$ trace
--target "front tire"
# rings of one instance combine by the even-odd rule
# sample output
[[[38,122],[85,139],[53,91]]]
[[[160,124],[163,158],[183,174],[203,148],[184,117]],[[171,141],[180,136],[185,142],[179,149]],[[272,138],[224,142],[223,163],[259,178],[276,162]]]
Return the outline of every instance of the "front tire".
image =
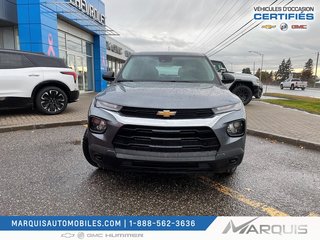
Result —
[[[63,112],[66,108],[68,103],[68,98],[65,92],[61,89],[57,87],[52,86],[48,86],[41,89],[40,89],[36,95],[35,102],[36,107],[38,111],[44,114],[51,115],[59,114]]]
[[[281,83],[280,88],[281,89],[283,89],[283,85]]]
[[[295,88],[293,84],[292,84],[290,88],[290,90],[295,90]]]
[[[247,105],[252,99],[253,94],[252,91],[248,86],[244,85],[238,85],[231,91],[240,98],[244,105]]]
[[[303,92],[305,89],[305,88],[301,88]]]
[[[256,99],[260,99],[262,96],[262,91],[263,90],[259,89],[257,94],[255,96]]]
[[[232,168],[226,170],[226,171],[219,174],[219,175],[223,177],[227,177],[233,175],[235,172],[237,168],[237,166]]]

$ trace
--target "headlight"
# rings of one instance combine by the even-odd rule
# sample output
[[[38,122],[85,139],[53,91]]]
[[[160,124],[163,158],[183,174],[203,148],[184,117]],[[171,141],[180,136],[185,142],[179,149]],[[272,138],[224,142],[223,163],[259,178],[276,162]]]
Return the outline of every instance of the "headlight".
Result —
[[[91,132],[96,133],[97,133],[101,134],[105,132],[107,128],[107,121],[103,119],[93,116],[92,115],[89,119],[89,128]]]
[[[244,135],[245,131],[245,121],[243,120],[238,120],[228,123],[227,130],[227,134],[232,137],[239,137]]]
[[[106,102],[100,100],[96,100],[95,105],[95,107],[100,108],[106,109],[107,110],[116,111],[120,111],[122,107],[123,106],[121,106],[114,104]]]
[[[241,110],[242,106],[242,102],[237,102],[239,103],[224,106],[213,108],[213,110],[215,114],[219,114],[233,111],[237,111]]]

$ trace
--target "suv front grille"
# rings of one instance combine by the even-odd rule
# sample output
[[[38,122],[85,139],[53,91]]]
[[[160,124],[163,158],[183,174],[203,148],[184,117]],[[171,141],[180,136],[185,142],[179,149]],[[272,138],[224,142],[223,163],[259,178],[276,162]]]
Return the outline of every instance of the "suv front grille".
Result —
[[[220,146],[218,139],[210,127],[150,127],[144,126],[124,125],[118,132],[113,142],[115,148],[135,150],[158,152],[183,152],[206,151],[211,151],[218,150]]]
[[[175,116],[171,116],[165,119],[188,119],[205,118],[209,118],[214,116],[212,109],[169,109],[172,111],[176,112]],[[164,109],[143,108],[127,107],[121,107],[123,108],[119,111],[125,116],[133,117],[146,118],[153,118],[164,119],[163,115],[162,117],[157,115],[158,111],[163,111]]]

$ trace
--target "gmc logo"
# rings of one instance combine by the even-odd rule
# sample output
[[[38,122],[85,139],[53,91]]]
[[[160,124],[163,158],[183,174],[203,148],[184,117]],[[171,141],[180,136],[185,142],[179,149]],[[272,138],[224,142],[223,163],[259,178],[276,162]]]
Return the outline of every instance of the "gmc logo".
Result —
[[[291,28],[294,29],[307,29],[307,25],[292,25]]]

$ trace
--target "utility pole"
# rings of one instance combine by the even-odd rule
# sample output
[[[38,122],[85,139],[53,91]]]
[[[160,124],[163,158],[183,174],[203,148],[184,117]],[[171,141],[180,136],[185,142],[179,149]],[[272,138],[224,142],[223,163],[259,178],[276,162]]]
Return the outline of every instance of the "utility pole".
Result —
[[[262,82],[262,74],[263,66],[264,58],[264,54],[260,52],[254,51],[250,51],[248,52],[253,53],[261,56],[261,64],[260,73],[260,77],[259,77],[261,84]],[[267,86],[266,84],[266,88],[265,92],[267,92]]]
[[[319,52],[317,52],[316,66],[315,71],[315,78],[317,78],[318,62],[319,62]]]

